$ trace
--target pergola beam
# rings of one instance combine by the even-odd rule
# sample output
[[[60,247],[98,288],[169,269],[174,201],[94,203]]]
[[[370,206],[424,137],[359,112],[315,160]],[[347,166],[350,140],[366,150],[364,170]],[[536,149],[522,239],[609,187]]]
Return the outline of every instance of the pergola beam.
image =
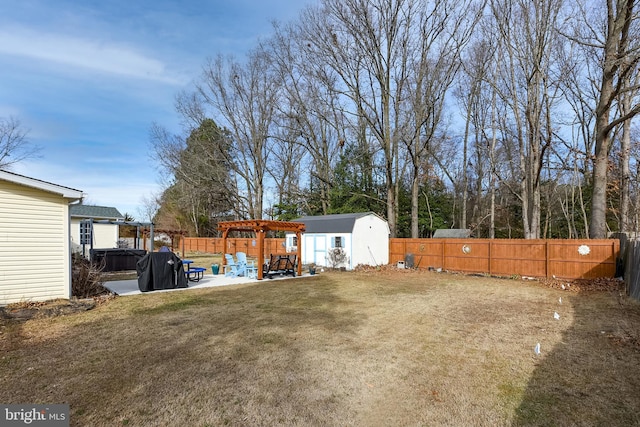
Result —
[[[301,276],[302,272],[301,250],[302,242],[302,234],[305,230],[305,226],[303,223],[290,221],[258,220],[240,220],[236,221],[226,221],[218,223],[218,230],[222,231],[223,247],[226,252],[226,242],[229,232],[233,231],[248,232],[252,232],[257,235],[258,241],[258,269],[257,276],[258,280],[263,280],[264,250],[264,241],[266,232],[271,231],[291,231],[296,233],[298,245],[297,246],[297,255],[298,263],[297,274]],[[226,259],[223,255],[222,265],[226,265]]]

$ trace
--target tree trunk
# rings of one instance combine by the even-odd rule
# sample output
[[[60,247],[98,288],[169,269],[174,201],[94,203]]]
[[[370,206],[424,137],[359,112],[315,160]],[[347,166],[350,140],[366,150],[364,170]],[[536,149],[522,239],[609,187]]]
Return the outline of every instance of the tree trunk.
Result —
[[[418,168],[414,166],[413,168],[413,172],[411,190],[411,238],[420,238],[419,231],[419,172]]]
[[[595,111],[596,122],[595,129],[596,140],[595,145],[595,160],[593,174],[593,191],[590,226],[589,234],[591,238],[606,238],[608,229],[606,220],[607,206],[607,174],[609,154],[611,146],[611,138],[610,134],[614,126],[631,119],[640,110],[636,107],[629,109],[628,113],[612,121],[610,117],[613,102],[617,98],[620,102],[620,95],[624,96],[624,79],[633,72],[640,59],[637,49],[629,46],[630,42],[630,29],[634,19],[634,12],[635,0],[607,0],[607,18],[604,24],[605,36],[602,57],[602,75],[598,102]]]
[[[467,205],[468,193],[467,189],[468,181],[467,167],[468,159],[468,146],[469,130],[471,118],[471,101],[470,99],[465,120],[465,128],[463,142],[463,152],[462,175],[462,201],[461,212],[460,229],[467,229]],[[473,92],[472,96],[476,94]],[[479,193],[477,197],[480,197]]]
[[[596,154],[593,171],[593,189],[591,209],[591,218],[589,228],[589,237],[593,239],[601,239],[606,238],[607,233],[606,214],[606,202],[607,174],[609,154],[610,138],[607,131],[604,131],[608,124],[608,115],[601,114],[598,118],[596,124],[596,132],[597,136],[596,145]]]

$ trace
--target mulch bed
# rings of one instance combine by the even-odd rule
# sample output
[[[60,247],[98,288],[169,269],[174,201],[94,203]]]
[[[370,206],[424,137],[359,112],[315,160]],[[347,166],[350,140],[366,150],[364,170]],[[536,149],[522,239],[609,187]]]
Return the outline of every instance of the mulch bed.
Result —
[[[27,320],[35,318],[45,318],[81,312],[93,309],[95,307],[115,298],[115,294],[105,294],[97,297],[80,299],[74,298],[67,300],[58,300],[38,302],[26,302],[10,304],[4,307],[0,307],[0,319],[19,320]]]

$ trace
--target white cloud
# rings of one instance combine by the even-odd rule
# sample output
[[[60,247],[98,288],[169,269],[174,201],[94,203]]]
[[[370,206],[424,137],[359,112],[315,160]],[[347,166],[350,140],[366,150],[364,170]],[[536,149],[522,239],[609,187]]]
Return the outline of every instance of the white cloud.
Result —
[[[57,63],[69,67],[93,70],[102,73],[120,76],[144,79],[179,85],[184,84],[184,80],[171,74],[163,62],[143,54],[127,46],[104,41],[73,37],[52,33],[43,33],[20,27],[0,29],[0,54],[16,56],[26,58]]]

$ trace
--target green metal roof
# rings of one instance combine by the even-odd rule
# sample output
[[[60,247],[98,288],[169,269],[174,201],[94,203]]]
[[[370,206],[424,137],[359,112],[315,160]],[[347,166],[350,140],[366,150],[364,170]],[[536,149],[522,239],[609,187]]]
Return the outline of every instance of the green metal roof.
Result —
[[[109,207],[89,205],[84,205],[80,204],[78,205],[70,205],[70,213],[72,217],[79,217],[89,219],[122,219],[125,217],[117,209],[113,207]]]

